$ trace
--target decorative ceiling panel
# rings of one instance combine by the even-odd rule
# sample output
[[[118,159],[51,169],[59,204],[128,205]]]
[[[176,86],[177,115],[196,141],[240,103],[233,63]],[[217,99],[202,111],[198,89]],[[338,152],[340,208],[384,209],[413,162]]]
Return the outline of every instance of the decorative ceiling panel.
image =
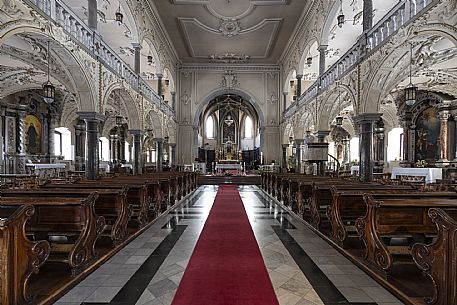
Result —
[[[189,51],[192,57],[201,58],[208,58],[212,55],[217,55],[229,53],[238,54],[246,54],[252,59],[267,58],[273,45],[279,28],[281,23],[281,19],[266,19],[252,28],[242,30],[235,24],[227,24],[222,21],[219,29],[213,29],[203,24],[194,18],[180,18],[179,21],[181,25]],[[227,49],[227,36],[230,40],[230,49]],[[208,40],[211,42],[211,46],[207,45]],[[261,41],[258,37],[262,37]],[[211,52],[207,51],[211,48]]]
[[[150,0],[156,11],[159,15],[183,63],[206,63],[210,62],[276,64],[284,48],[293,32],[302,14],[310,5],[311,0],[180,0],[154,1]]]

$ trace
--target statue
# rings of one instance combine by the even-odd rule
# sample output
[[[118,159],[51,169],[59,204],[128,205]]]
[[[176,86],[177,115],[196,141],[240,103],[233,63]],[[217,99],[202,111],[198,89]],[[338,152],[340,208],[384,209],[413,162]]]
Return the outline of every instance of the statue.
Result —
[[[27,151],[32,154],[36,154],[38,151],[38,147],[39,143],[38,135],[34,125],[31,123],[27,131]]]

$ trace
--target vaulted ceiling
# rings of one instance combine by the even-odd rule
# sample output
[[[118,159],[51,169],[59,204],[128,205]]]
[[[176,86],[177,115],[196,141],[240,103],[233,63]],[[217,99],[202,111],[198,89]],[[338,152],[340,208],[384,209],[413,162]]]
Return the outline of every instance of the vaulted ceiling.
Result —
[[[207,62],[220,63],[251,63],[276,64],[304,10],[310,5],[311,1],[304,0],[170,0],[168,1],[152,1],[156,8],[175,47],[182,62],[187,63],[203,63]]]

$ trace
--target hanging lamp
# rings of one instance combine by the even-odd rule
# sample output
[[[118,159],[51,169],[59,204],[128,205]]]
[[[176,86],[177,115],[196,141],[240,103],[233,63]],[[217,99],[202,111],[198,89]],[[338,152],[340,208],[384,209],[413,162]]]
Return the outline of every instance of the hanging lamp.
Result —
[[[406,86],[404,90],[405,92],[405,101],[406,105],[411,106],[413,106],[416,101],[417,92],[417,88],[412,82],[412,54],[413,48],[411,42],[410,47],[410,68],[409,75],[410,83]]]
[[[47,104],[51,104],[54,102],[55,98],[55,87],[50,81],[50,43],[48,40],[47,45],[47,57],[48,61],[47,70],[47,81],[43,84],[42,89],[43,87],[43,96],[44,100]]]

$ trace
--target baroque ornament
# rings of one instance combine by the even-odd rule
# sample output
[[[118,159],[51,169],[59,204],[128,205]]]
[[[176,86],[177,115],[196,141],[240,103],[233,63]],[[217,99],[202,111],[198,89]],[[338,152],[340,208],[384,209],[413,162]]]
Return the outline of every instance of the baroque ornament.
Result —
[[[240,26],[240,22],[235,19],[221,19],[220,22],[219,30],[221,34],[227,37],[232,37],[240,34],[241,29]]]

